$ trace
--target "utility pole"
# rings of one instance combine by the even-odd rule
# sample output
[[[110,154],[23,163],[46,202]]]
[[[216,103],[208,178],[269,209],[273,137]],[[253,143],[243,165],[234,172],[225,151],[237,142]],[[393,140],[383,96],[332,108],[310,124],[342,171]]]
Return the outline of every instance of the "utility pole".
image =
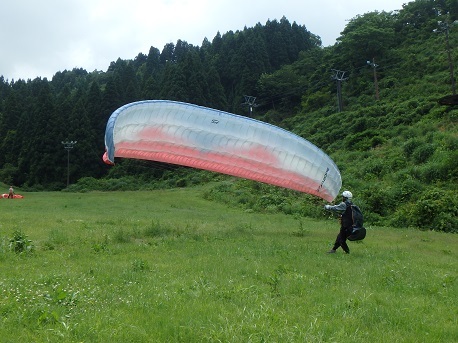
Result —
[[[346,72],[334,69],[331,70],[335,73],[334,74],[332,78],[336,80],[337,84],[337,95],[338,107],[338,111],[341,112],[343,111],[343,105],[341,87],[341,82],[347,79],[349,79],[344,77]]]
[[[368,61],[367,60],[367,64],[373,68],[374,81],[375,89],[375,96],[376,100],[379,100],[379,92],[377,74],[376,69],[378,66],[375,62],[375,58],[373,58],[372,62]]]
[[[250,117],[252,117],[252,113],[253,107],[257,107],[259,105],[255,104],[256,98],[256,97],[245,95],[244,94],[245,102],[241,104],[244,105],[249,105]]]
[[[65,141],[60,142],[64,145],[64,149],[68,150],[67,151],[67,189],[69,185],[69,175],[70,171],[69,170],[70,160],[69,155],[70,157],[70,151],[77,142],[77,141]]]
[[[452,91],[453,95],[456,95],[456,86],[454,76],[454,71],[453,64],[451,56],[451,50],[449,40],[449,31],[452,26],[458,24],[458,20],[455,20],[451,25],[448,20],[448,19],[448,17],[446,21],[438,21],[438,29],[433,30],[434,32],[438,32],[439,30],[445,32],[446,43],[446,47],[448,58],[450,77],[452,87]]]

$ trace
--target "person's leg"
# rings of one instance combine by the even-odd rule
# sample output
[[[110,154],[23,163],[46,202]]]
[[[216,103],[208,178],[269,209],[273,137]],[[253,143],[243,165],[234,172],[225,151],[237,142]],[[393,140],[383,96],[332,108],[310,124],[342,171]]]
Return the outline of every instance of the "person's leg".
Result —
[[[342,238],[341,236],[341,240],[340,244],[342,248],[345,252],[345,253],[349,254],[350,252],[350,250],[346,242],[346,238],[344,235]]]
[[[341,247],[345,252],[345,253],[349,254],[350,252],[349,248],[346,242],[348,236],[347,231],[347,230],[341,228],[341,229],[337,237],[333,247],[328,253],[335,253],[338,248]]]
[[[333,247],[330,251],[327,252],[330,253],[335,253],[338,248],[340,247],[340,242],[341,240],[340,235],[341,237],[341,232],[338,233],[340,234],[338,234]]]
[[[345,253],[349,254],[350,252],[350,250],[346,242],[349,235],[349,230],[343,229],[342,228],[339,234],[340,238],[340,245],[345,252]]]

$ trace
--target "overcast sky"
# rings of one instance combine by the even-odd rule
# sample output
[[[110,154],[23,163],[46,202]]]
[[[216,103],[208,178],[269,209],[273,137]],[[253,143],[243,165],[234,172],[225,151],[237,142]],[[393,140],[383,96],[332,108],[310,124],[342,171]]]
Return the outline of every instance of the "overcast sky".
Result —
[[[140,53],[147,54],[152,45],[161,51],[166,43],[175,43],[179,39],[200,47],[205,36],[211,41],[218,31],[223,34],[230,30],[235,31],[260,23],[264,25],[268,20],[279,20],[284,16],[292,23],[303,25],[312,33],[321,37],[324,46],[333,45],[348,21],[358,15],[373,11],[388,11],[399,10],[410,0],[39,0],[3,0],[0,6],[0,73],[7,81],[39,77],[51,79],[56,72],[80,67],[90,72],[96,70],[106,71],[110,63],[118,59],[132,59]]]

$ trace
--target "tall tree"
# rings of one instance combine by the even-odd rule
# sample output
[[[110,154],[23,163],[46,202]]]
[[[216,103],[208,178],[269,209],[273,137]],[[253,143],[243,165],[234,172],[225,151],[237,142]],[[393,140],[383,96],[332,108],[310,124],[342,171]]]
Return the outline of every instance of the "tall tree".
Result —
[[[351,20],[347,25],[337,40],[337,44],[336,51],[342,59],[342,64],[352,68],[358,68],[373,58],[380,58],[395,44],[395,33],[394,29],[395,23],[394,17],[390,13],[384,12],[379,12],[375,11],[363,15],[359,15]]]
[[[20,158],[29,162],[25,165],[28,169],[22,171],[28,174],[28,181],[33,184],[49,185],[58,181],[63,170],[59,168],[58,150],[61,150],[60,141],[55,137],[59,137],[59,131],[61,127],[58,123],[54,101],[48,81],[34,80],[34,86],[37,93],[37,97],[30,110],[31,116],[31,125],[27,127],[28,132],[25,132],[25,137],[30,137],[26,141],[20,154]]]

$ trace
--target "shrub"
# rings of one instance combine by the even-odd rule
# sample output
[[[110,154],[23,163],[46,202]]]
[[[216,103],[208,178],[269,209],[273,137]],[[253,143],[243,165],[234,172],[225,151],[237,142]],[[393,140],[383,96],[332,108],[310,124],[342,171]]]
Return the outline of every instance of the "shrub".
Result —
[[[416,138],[411,138],[404,143],[402,148],[404,153],[407,157],[410,157],[417,148],[418,147],[422,144],[420,140]]]
[[[438,164],[437,173],[440,179],[446,181],[450,181],[458,179],[458,150],[453,151],[448,151],[443,153],[440,157]]]
[[[432,229],[434,230],[453,233],[458,233],[458,220],[457,213],[451,213],[454,211],[449,211],[447,212],[442,212],[438,213],[436,217],[434,219]]]
[[[413,222],[416,227],[427,229],[448,232],[457,232],[458,202],[454,193],[454,191],[447,191],[439,189],[428,189],[413,206],[410,221]]]
[[[451,182],[458,178],[458,151],[451,152],[447,151],[448,152],[441,152],[437,154],[426,163],[420,166],[414,167],[413,175],[422,181],[428,184],[434,183],[440,181],[447,182]]]
[[[380,177],[384,175],[386,171],[385,169],[386,165],[385,161],[381,159],[376,159],[372,158],[370,159],[366,159],[366,164],[361,168],[362,174],[361,176],[364,178],[368,177],[368,174],[372,174],[378,177]]]
[[[389,219],[386,224],[395,227],[410,227],[415,226],[415,223],[413,219],[413,205],[412,203],[408,203],[400,206],[396,209],[396,211]]]
[[[435,149],[433,145],[431,144],[426,144],[426,143],[416,147],[412,153],[412,158],[414,163],[417,164],[421,164],[426,162],[434,153]]]
[[[362,132],[358,132],[352,135],[350,135],[345,138],[345,146],[350,150],[358,150],[362,151],[372,149],[372,143],[378,144],[379,141],[384,140],[378,135],[378,131],[374,129],[370,129]],[[372,142],[373,137],[378,137],[376,141]]]
[[[28,236],[21,231],[17,230],[13,233],[13,237],[10,239],[9,244],[10,250],[16,253],[28,253],[33,251],[33,248],[32,241],[28,239]]]
[[[365,204],[365,213],[370,212],[377,215],[384,216],[391,212],[394,205],[389,193],[388,189],[380,187],[380,185],[374,185],[362,191],[360,198]]]
[[[377,148],[375,147],[381,146],[386,143],[386,139],[383,136],[377,135],[378,136],[374,136],[370,141],[371,147],[373,148]]]
[[[397,186],[393,188],[392,193],[392,197],[394,201],[399,202],[403,203],[413,199],[417,198],[423,190],[423,186],[421,182],[410,177],[399,182]]]
[[[444,149],[452,151],[458,151],[458,138],[451,135],[449,136],[445,136],[442,141],[442,145]]]

